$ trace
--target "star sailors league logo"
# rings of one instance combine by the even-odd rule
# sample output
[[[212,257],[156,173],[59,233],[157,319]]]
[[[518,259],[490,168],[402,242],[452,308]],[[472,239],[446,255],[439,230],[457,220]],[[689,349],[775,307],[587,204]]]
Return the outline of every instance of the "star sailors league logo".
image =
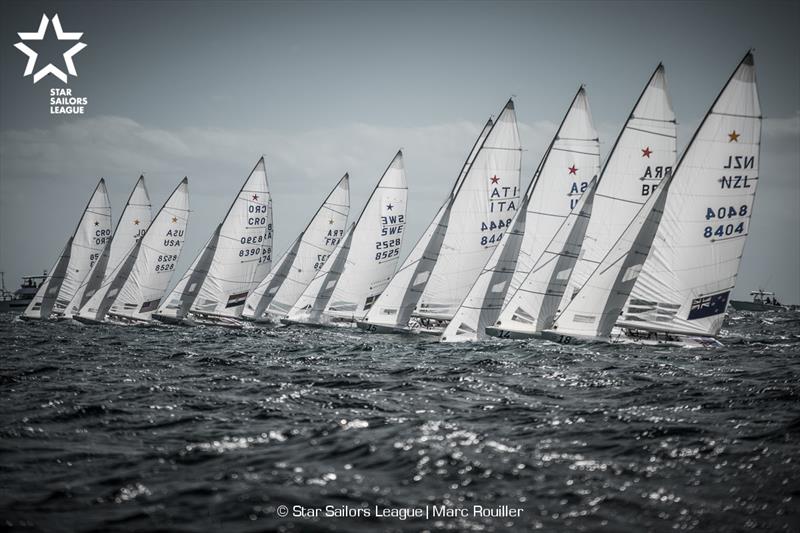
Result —
[[[37,68],[38,53],[31,48],[25,41],[42,41],[44,37],[50,21],[59,41],[80,41],[83,32],[64,32],[57,14],[51,20],[43,13],[38,30],[34,32],[19,32],[18,35],[22,41],[13,45],[29,58],[23,75],[26,77],[33,74],[33,84],[37,83],[47,75],[51,75],[68,84],[68,75],[77,76],[77,72],[74,64],[73,57],[87,46],[84,42],[77,42],[62,54],[67,73],[51,63]]]
[[[63,30],[58,14],[51,19],[43,13],[38,29],[33,32],[17,32],[21,41],[13,45],[28,57],[24,72],[23,77],[32,76],[34,86],[49,75],[67,85],[70,76],[78,77],[73,57],[88,45],[80,41],[84,32],[67,32]],[[88,98],[73,96],[71,88],[50,88],[49,109],[51,115],[83,115],[88,102]],[[63,47],[63,64],[59,61],[44,64],[44,60],[40,60],[40,54],[46,34],[51,24],[58,41],[67,41]]]

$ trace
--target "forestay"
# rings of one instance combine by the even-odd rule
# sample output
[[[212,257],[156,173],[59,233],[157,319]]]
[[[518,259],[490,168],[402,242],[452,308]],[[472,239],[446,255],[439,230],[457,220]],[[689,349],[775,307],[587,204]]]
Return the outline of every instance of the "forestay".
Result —
[[[644,264],[626,306],[620,325],[654,331],[713,336],[719,333],[730,293],[734,286],[750,223],[758,180],[761,118],[753,55],[747,53],[711,107],[678,165],[651,252]]]

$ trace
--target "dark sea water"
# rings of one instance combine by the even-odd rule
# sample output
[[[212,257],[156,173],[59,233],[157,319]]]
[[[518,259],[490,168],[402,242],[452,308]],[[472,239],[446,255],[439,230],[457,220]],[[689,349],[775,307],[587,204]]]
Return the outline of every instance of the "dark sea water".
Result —
[[[712,350],[593,346],[566,347],[543,341],[496,341],[472,345],[440,345],[429,338],[374,335],[349,330],[294,327],[273,329],[88,326],[65,323],[25,323],[0,315],[0,523],[3,529],[61,531],[156,530],[201,531],[500,531],[504,530],[709,531],[800,531],[800,313],[731,316],[724,331],[725,348]],[[495,517],[473,512],[476,504],[491,512],[520,508],[520,517]],[[373,516],[403,510],[429,513],[428,519]],[[360,518],[326,518],[326,505],[339,512],[370,512]],[[437,508],[465,516],[432,517]],[[281,504],[287,506],[289,517],[278,517]]]

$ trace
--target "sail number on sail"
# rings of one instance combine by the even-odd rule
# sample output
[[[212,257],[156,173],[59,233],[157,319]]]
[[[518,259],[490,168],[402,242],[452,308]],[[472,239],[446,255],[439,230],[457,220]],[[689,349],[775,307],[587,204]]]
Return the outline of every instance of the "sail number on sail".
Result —
[[[722,206],[716,208],[706,207],[705,219],[709,221],[713,219],[720,220],[729,220],[742,217],[746,219],[745,221],[734,221],[717,225],[712,224],[704,227],[703,236],[708,239],[716,237],[733,237],[746,234],[745,222],[750,216],[748,204],[742,204],[738,206],[734,205]],[[723,175],[719,181],[721,189],[739,189],[752,188],[748,182],[749,175]],[[755,169],[755,156],[743,156],[729,155],[727,162],[721,167],[725,169]],[[738,143],[738,135],[730,137]]]
[[[268,206],[265,204],[250,204],[248,207],[248,227],[244,229],[251,229],[252,227],[265,226],[266,233],[262,235],[250,235],[240,237],[240,244],[246,247],[240,249],[238,253],[238,257],[245,258],[252,257],[258,259],[258,263],[270,262],[272,259],[271,255],[272,249],[270,245],[272,236],[272,223],[268,221]]]
[[[405,216],[401,214],[397,215],[385,215],[381,216],[381,237],[392,236],[398,236],[395,238],[376,241],[375,246],[376,251],[375,260],[379,262],[393,258],[398,257],[400,253],[400,248],[402,240],[401,235],[403,231],[405,223]]]
[[[489,208],[488,212],[491,214],[503,214],[504,218],[497,220],[481,221],[481,231],[480,244],[483,246],[492,245],[500,242],[507,227],[511,225],[512,218],[507,215],[516,211],[516,201],[519,197],[518,186],[504,186],[500,184],[500,179],[497,175],[493,175],[489,180],[490,191],[489,194]]]

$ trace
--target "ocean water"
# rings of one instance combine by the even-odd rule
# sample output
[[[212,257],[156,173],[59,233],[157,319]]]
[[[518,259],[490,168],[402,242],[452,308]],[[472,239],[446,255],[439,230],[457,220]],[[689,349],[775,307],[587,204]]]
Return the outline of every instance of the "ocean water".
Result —
[[[371,335],[354,330],[291,327],[271,329],[87,326],[68,323],[27,323],[0,315],[0,523],[4,529],[31,531],[173,530],[182,531],[526,531],[540,528],[546,531],[799,531],[800,520],[800,313],[730,316],[724,331],[725,348],[710,350],[603,346],[563,346],[543,341],[495,341],[471,345],[440,345],[428,337]]]

